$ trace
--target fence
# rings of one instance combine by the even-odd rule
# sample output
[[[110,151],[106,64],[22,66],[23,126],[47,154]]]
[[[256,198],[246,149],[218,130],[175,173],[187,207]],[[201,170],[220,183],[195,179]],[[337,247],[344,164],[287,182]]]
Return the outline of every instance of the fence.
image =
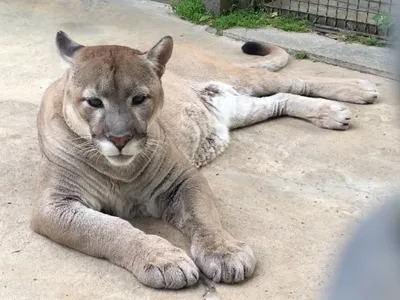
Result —
[[[394,10],[394,0],[261,0],[261,5],[280,14],[283,13],[289,13],[304,17],[313,22],[315,30],[326,32],[335,32],[344,30],[348,32],[368,36],[373,36],[386,39],[392,27],[391,11]]]

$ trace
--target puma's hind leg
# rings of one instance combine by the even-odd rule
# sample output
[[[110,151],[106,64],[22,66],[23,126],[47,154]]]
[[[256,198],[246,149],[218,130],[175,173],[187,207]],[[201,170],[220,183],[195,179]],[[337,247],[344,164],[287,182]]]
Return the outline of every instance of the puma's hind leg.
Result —
[[[306,120],[322,128],[337,130],[344,130],[348,129],[351,117],[351,113],[347,107],[342,104],[332,101],[324,99],[307,97],[285,93],[279,93],[271,96],[261,97],[257,97],[246,95],[241,95],[229,85],[217,82],[218,83],[210,83],[200,90],[200,97],[210,112],[207,123],[212,125],[212,130],[207,130],[208,133],[199,141],[193,160],[193,165],[200,167],[208,164],[225,151],[229,143],[229,130],[247,126],[264,121],[271,118],[282,116],[290,116]]]
[[[286,93],[279,93],[271,96],[263,97],[256,97],[240,94],[230,86],[222,83],[210,83],[205,90],[213,90],[209,99],[214,109],[218,126],[224,125],[229,129],[233,129],[248,126],[272,118],[282,116],[291,116],[309,121],[322,128],[341,130],[347,129],[351,118],[351,114],[347,107],[339,103],[319,98],[312,98]]]
[[[379,95],[376,85],[367,80],[354,78],[339,79],[310,77],[302,79],[305,81],[307,88],[307,95],[314,97],[321,97],[334,100],[359,104],[369,104],[373,103],[378,99]]]
[[[233,73],[235,75],[228,78],[226,82],[233,86],[239,93],[254,96],[266,96],[278,93],[288,93],[305,96],[322,98],[344,102],[362,104],[369,104],[375,102],[378,98],[379,94],[376,85],[366,80],[354,78],[345,79],[335,78],[308,77],[300,78],[279,74],[273,73],[260,69],[256,69],[236,68]]]

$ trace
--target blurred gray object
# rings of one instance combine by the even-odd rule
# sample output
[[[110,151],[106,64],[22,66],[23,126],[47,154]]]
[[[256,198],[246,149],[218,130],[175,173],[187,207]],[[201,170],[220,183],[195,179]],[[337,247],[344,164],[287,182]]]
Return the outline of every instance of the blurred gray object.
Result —
[[[335,277],[327,300],[400,300],[400,199],[397,198],[384,205],[364,221],[355,233],[351,238],[340,258],[339,265],[334,274]]]
[[[398,193],[392,200],[382,206],[370,216],[363,221],[348,242],[339,259],[337,268],[333,270],[334,275],[326,300],[400,300],[400,194]],[[395,6],[397,11],[393,13],[396,28],[395,33],[396,35],[400,32],[399,19],[399,7]],[[400,78],[400,55],[392,58],[397,65],[397,74],[399,80]],[[400,54],[400,45],[399,37],[395,36],[396,40],[397,54]],[[400,122],[396,122],[395,126],[399,126]],[[399,89],[397,94],[400,95]]]

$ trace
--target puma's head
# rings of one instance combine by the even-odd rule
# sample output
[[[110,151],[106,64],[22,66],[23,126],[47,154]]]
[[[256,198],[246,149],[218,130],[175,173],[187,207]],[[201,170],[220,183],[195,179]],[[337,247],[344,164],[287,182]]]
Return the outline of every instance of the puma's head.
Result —
[[[163,103],[163,91],[160,78],[164,72],[165,66],[171,55],[173,46],[172,37],[164,37],[151,49],[145,53],[128,47],[118,46],[83,46],[73,41],[63,32],[57,32],[56,43],[61,56],[70,66],[67,72],[64,94],[63,107],[64,117],[68,125],[76,134],[92,142],[95,148],[112,162],[120,162],[127,161],[140,152],[146,141],[148,129],[161,110]]]

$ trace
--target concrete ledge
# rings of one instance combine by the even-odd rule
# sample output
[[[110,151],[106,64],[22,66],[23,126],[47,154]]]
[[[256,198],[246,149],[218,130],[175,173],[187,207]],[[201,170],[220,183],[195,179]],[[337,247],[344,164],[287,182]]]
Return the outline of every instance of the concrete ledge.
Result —
[[[395,79],[395,64],[393,63],[396,58],[394,49],[378,47],[374,47],[357,44],[350,44],[338,41],[312,33],[305,33],[285,32],[273,28],[253,29],[249,30],[241,28],[233,28],[221,32],[224,36],[243,41],[256,41],[263,42],[278,46],[284,49],[291,54],[301,51],[306,53],[310,59],[355,70],[388,78]],[[216,30],[212,28],[207,28],[207,32],[216,33]]]

